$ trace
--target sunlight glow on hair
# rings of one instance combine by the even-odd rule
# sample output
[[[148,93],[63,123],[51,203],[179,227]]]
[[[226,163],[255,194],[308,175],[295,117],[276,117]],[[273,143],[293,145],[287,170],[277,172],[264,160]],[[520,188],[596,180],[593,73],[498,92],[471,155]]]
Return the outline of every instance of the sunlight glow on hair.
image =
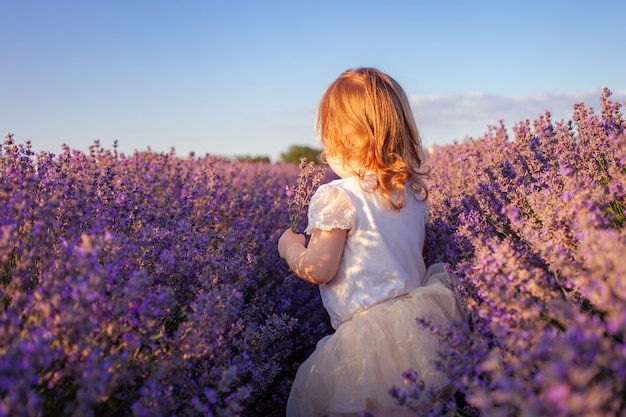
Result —
[[[319,103],[317,128],[326,153],[341,161],[353,170],[357,176],[362,177],[367,172],[375,172],[378,180],[377,186],[382,192],[386,201],[393,209],[398,210],[404,205],[403,191],[406,184],[426,199],[428,191],[424,182],[429,170],[424,164],[424,158],[420,136],[413,117],[407,97],[403,89],[393,78],[374,68],[361,68],[344,71],[328,88]]]

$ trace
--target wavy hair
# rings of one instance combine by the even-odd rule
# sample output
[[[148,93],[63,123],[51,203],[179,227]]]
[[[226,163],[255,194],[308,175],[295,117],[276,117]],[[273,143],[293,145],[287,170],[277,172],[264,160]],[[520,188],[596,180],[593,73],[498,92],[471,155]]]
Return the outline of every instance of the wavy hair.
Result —
[[[317,119],[317,129],[326,153],[339,160],[346,166],[351,168],[361,180],[368,171],[376,173],[377,183],[374,189],[381,191],[386,202],[395,210],[399,210],[405,203],[405,189],[407,185],[415,191],[415,199],[419,193],[425,201],[428,191],[424,179],[428,177],[429,169],[425,166],[421,140],[407,97],[403,89],[393,78],[374,68],[359,68],[345,71],[327,88],[319,104]]]

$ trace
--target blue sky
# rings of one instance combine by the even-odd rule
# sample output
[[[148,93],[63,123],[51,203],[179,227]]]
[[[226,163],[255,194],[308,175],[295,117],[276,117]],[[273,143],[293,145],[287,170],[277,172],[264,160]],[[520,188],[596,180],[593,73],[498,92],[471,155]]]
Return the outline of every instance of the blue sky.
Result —
[[[598,109],[601,89],[607,85],[621,102],[626,101],[626,48],[623,29],[626,4],[623,0],[572,1],[400,1],[396,0],[362,1],[191,1],[1,0],[2,31],[0,35],[0,129],[3,136],[11,131],[18,142],[31,141],[34,149],[60,153],[62,143],[86,151],[96,138],[109,148],[117,138],[121,152],[148,149],[167,152],[173,147],[178,155],[197,154],[268,156],[275,160],[292,145],[319,146],[314,129],[315,109],[325,88],[345,69],[366,66],[378,67],[400,82],[410,98],[425,145],[450,143],[466,136],[479,137],[502,118],[509,129],[517,122],[550,110],[555,119],[570,119],[572,104],[581,101]]]

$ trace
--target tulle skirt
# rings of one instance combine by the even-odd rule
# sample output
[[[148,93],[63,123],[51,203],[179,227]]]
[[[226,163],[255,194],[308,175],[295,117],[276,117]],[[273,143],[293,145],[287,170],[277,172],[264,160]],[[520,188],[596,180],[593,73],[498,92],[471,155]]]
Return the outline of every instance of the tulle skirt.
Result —
[[[428,269],[422,286],[403,296],[386,301],[356,315],[339,326],[334,334],[325,337],[319,341],[314,352],[298,369],[287,404],[287,417],[359,416],[360,412],[366,411],[380,417],[416,416],[410,410],[397,406],[389,392],[394,386],[403,388],[402,373],[410,369],[416,370],[427,386],[437,389],[449,397],[454,392],[449,390],[447,376],[433,368],[440,345],[436,336],[416,322],[417,317],[429,318],[435,326],[446,327],[452,320],[462,320],[464,316],[450,288],[450,276],[441,264],[435,264]]]

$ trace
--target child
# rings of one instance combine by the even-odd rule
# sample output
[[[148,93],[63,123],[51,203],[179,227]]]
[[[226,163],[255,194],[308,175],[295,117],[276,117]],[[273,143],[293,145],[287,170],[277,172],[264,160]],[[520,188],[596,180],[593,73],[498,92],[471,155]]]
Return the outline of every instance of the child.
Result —
[[[389,389],[403,384],[402,374],[410,368],[417,371],[428,387],[446,390],[447,377],[434,369],[438,346],[437,338],[416,322],[416,317],[429,317],[434,325],[445,326],[454,320],[462,319],[454,295],[444,283],[450,278],[441,264],[426,269],[422,254],[424,245],[427,191],[420,138],[404,91],[394,79],[376,69],[363,68],[344,72],[326,91],[321,100],[318,112],[318,128],[324,148],[323,159],[340,178],[318,188],[309,205],[307,233],[312,235],[305,247],[305,237],[287,229],[278,241],[279,254],[302,280],[319,285],[322,301],[329,314],[335,333],[320,340],[311,356],[299,367],[287,404],[287,417],[359,416],[362,411],[383,417],[413,415],[409,410],[395,405]]]

